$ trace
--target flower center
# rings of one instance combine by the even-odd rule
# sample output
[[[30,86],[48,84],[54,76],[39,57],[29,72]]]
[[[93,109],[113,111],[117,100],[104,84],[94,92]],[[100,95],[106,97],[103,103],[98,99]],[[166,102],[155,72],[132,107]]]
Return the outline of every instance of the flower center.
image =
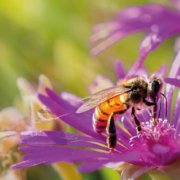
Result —
[[[159,119],[157,125],[154,125],[152,121],[142,123],[142,131],[135,136],[130,139],[130,144],[132,148],[142,152],[142,156],[143,162],[145,162],[149,165],[154,165],[158,166],[166,164],[174,159],[174,155],[177,151],[177,147],[180,147],[180,140],[177,138],[176,133],[176,129],[170,125],[170,123],[166,120]]]

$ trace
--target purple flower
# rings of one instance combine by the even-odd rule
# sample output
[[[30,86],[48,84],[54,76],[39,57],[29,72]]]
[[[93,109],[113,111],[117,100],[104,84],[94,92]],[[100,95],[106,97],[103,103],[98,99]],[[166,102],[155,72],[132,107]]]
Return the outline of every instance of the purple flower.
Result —
[[[156,4],[148,4],[150,5],[139,6],[135,6],[127,8],[121,11],[117,16],[117,18],[109,22],[98,24],[94,26],[94,33],[90,39],[93,44],[95,44],[91,54],[96,55],[110,46],[121,39],[133,33],[140,31],[145,31],[146,34],[140,45],[139,50],[139,57],[136,66],[139,66],[143,62],[145,58],[149,53],[157,48],[164,40],[173,35],[180,33],[180,14],[179,10],[166,7]]]
[[[20,151],[25,153],[21,162],[13,166],[15,168],[21,168],[33,166],[40,164],[49,164],[61,161],[70,162],[76,162],[80,163],[79,170],[82,172],[90,172],[98,169],[104,166],[115,168],[121,172],[122,179],[135,178],[146,172],[153,172],[153,170],[158,170],[166,174],[171,172],[166,172],[165,168],[169,167],[175,163],[178,169],[177,163],[180,158],[180,118],[179,114],[180,106],[180,93],[177,95],[176,102],[172,119],[170,117],[170,109],[172,109],[172,98],[175,87],[168,84],[165,90],[165,94],[167,98],[167,107],[162,101],[161,108],[161,112],[159,116],[159,122],[155,127],[152,123],[148,111],[145,110],[137,116],[141,123],[143,129],[141,133],[137,133],[135,124],[129,112],[118,118],[116,122],[118,142],[114,151],[110,153],[106,145],[106,134],[98,134],[93,131],[92,124],[92,110],[77,115],[75,112],[77,108],[82,102],[80,99],[66,93],[62,96],[57,95],[53,90],[46,89],[46,94],[39,94],[39,100],[53,112],[58,117],[62,116],[60,119],[79,131],[75,133],[52,131],[28,131],[21,134],[21,144]],[[171,69],[168,78],[177,78],[179,72],[180,62],[180,52],[174,61]],[[116,62],[116,72],[120,75],[119,79],[124,77],[126,73],[120,73],[122,65]],[[156,76],[162,76],[165,68],[163,67],[156,72]],[[140,68],[138,73],[143,72],[146,77],[147,75],[146,71],[144,68]],[[135,69],[130,69],[130,75],[134,70]],[[66,117],[61,115],[69,113]],[[165,111],[168,110],[167,118]],[[74,104],[70,102],[74,100]]]

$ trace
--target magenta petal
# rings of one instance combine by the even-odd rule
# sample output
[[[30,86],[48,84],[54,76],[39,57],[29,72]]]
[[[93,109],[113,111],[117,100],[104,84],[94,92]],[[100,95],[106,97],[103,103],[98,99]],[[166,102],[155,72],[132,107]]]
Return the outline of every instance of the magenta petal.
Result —
[[[108,47],[112,45],[119,40],[128,35],[134,32],[135,32],[135,30],[131,30],[124,32],[118,32],[117,30],[115,31],[111,34],[112,35],[108,37],[97,45],[97,46],[94,47],[96,48],[92,48],[91,53],[91,54],[95,56],[96,55],[103,51]],[[91,41],[94,38],[95,39],[97,35],[98,37],[99,35],[99,33],[94,35],[95,37],[91,38]]]
[[[83,135],[75,133],[66,132],[54,131],[26,131],[21,133],[21,143],[24,144],[34,145],[43,144],[53,144],[60,143],[60,145],[63,141],[64,143],[63,139],[73,140],[75,141],[77,140],[92,141],[92,138],[88,136]]]
[[[60,96],[62,96],[60,97],[71,105],[77,108],[78,107],[84,102],[78,97],[73,94],[66,92],[62,92]]]
[[[125,117],[121,117],[120,120],[120,121],[122,124],[128,131],[131,135],[135,135],[136,134],[136,130],[135,127],[136,127],[133,123],[133,121],[131,115],[127,112]]]
[[[180,135],[180,115],[175,125],[176,127],[176,135],[175,133],[176,137],[179,137]]]
[[[140,154],[138,152],[134,151],[129,151],[131,152],[126,152],[116,155],[118,154],[112,153],[114,154],[109,154],[105,157],[100,160],[102,161],[98,161],[94,158],[90,160],[89,161],[82,164],[80,166],[78,169],[82,172],[87,173],[95,170],[110,162],[115,163],[124,161],[128,162],[132,162],[137,161],[137,160],[140,156]]]
[[[58,145],[75,147],[78,146],[81,148],[83,147],[88,148],[94,148],[103,150],[108,151],[108,148],[104,147],[101,147],[104,145],[105,141],[100,141],[96,139],[96,140],[90,137],[83,135],[82,135],[75,133],[68,133],[56,131],[28,131],[30,132],[26,132],[22,133],[21,138],[21,144],[32,145],[40,145],[44,146],[49,145],[54,145],[58,144]],[[96,142],[100,144],[95,144],[92,142],[96,141]]]
[[[169,75],[168,77],[171,78],[178,78],[176,77],[180,75],[180,51],[179,51],[176,56],[170,70]]]
[[[118,78],[119,79],[123,79],[125,77],[126,73],[124,68],[121,62],[119,61],[121,60],[116,60],[114,63],[114,67],[116,74]]]
[[[152,151],[157,154],[159,155],[167,153],[169,153],[170,149],[170,147],[160,144],[157,143],[152,146]]]
[[[20,168],[34,166],[32,165],[45,164],[54,163],[62,161],[71,162],[79,162],[83,160],[87,160],[90,158],[98,158],[96,159],[102,158],[107,155],[104,153],[102,153],[93,151],[76,149],[67,148],[55,146],[28,146],[30,147],[25,147],[21,148],[21,151],[23,151],[27,153],[29,153],[23,157],[23,161],[13,166],[13,168]]]
[[[52,145],[54,146],[33,146],[25,147],[21,148],[21,151],[26,152],[28,152],[28,154],[24,156],[23,160],[25,161],[31,159],[29,160],[39,161],[39,163],[43,163],[41,162],[42,160],[46,163],[51,163],[63,161],[72,162],[79,162],[83,160],[89,160],[89,158],[95,158],[100,159],[104,157],[106,157],[107,153],[103,153],[90,150],[85,150],[74,148],[74,149],[72,148],[60,147],[56,145],[57,146]]]
[[[94,161],[90,162],[92,161],[85,163],[81,164],[78,168],[79,171],[83,173],[89,173],[94,171],[102,167],[103,165],[104,167],[105,162],[101,161],[100,162]]]
[[[125,76],[127,77],[136,76],[140,76],[145,78],[145,80],[148,76],[147,69],[144,67],[143,62],[137,60],[129,71],[127,75]]]
[[[165,27],[164,28],[162,23],[162,28],[160,25],[159,28],[156,24],[151,27],[152,29],[155,28],[155,30],[151,30],[142,42],[140,46],[140,55],[144,57],[145,58],[150,52],[154,50],[166,39],[170,36],[174,34],[179,34],[180,32],[180,26],[177,26],[177,30],[176,28],[174,29],[169,28],[169,26],[174,25],[170,22],[172,17],[171,16],[169,20],[168,19],[165,21],[170,21],[167,24],[167,25],[164,24]],[[180,19],[180,15],[179,14],[179,18],[177,19]],[[172,21],[174,24],[175,19],[174,21]],[[165,18],[167,18],[166,16]],[[180,20],[176,20],[178,21]]]
[[[165,66],[167,65],[163,65],[157,70],[158,71],[154,73],[155,77],[158,77],[163,78],[166,72],[167,67]]]
[[[51,97],[52,95],[52,94],[57,98],[56,101],[55,101],[49,97],[39,94],[39,98],[41,102],[45,105],[58,117],[64,115],[62,114],[67,114],[67,112],[69,112],[71,113],[67,116],[63,116],[61,119],[61,120],[75,128],[80,131],[84,132],[84,133],[96,138],[99,139],[103,140],[105,138],[100,135],[94,132],[92,128],[88,128],[91,127],[92,127],[92,119],[91,121],[92,116],[92,112],[87,112],[79,114],[76,114],[75,112],[76,108],[75,108],[69,104],[64,101],[58,96],[53,92],[51,92]],[[50,92],[50,90],[47,91]],[[58,105],[57,103],[58,101]]]
[[[168,78],[177,78],[178,74],[179,76],[180,62],[180,50],[174,60],[173,64],[172,64]],[[166,94],[167,100],[167,111],[168,109],[167,114],[168,112],[167,117],[167,119],[171,120],[170,119],[170,112],[172,103],[172,99],[174,91],[174,89],[175,87],[171,85],[167,84],[166,89],[165,96]],[[165,110],[165,107],[164,108]]]
[[[49,97],[50,98],[56,103],[60,106],[62,106],[65,110],[66,108],[66,111],[70,113],[74,113],[76,111],[77,107],[75,107],[69,104],[70,103],[64,100],[57,94],[52,90],[47,88],[46,91],[46,92]]]
[[[23,161],[18,163],[11,166],[12,169],[22,168],[26,168],[38,165],[41,163],[31,160],[26,160],[28,161]],[[43,160],[42,163],[43,165]]]
[[[180,33],[180,23],[179,25],[180,17],[180,13],[176,9],[172,9],[156,4],[151,4],[147,5],[141,6],[136,6],[125,9],[121,11],[116,19],[111,22],[99,24],[94,27],[94,33],[91,38],[91,41],[96,44],[92,50],[92,55],[96,55],[102,51],[109,47],[114,43],[125,37],[132,33],[140,31],[146,31],[147,34],[142,42],[140,46],[140,51],[138,60],[136,64],[137,68],[138,66],[143,63],[148,54],[159,46],[164,40],[173,35]]]
[[[129,141],[130,137],[130,135],[129,135],[120,128],[117,127],[118,131],[117,132],[117,138],[120,143],[121,141],[121,145],[122,144],[127,148],[129,149],[130,147]]]
[[[172,78],[165,78],[165,82],[169,84],[173,85],[177,87],[180,87],[180,79]]]
[[[177,96],[175,105],[174,110],[174,111],[172,119],[172,124],[176,127],[178,122],[180,122],[180,90]]]

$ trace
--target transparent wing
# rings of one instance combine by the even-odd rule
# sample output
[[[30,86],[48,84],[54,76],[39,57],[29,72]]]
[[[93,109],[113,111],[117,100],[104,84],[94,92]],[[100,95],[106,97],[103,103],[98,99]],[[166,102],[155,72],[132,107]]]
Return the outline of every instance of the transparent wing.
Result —
[[[17,132],[15,131],[0,131],[0,140],[4,138],[17,135]]]
[[[119,95],[129,92],[130,90],[129,88],[125,88],[121,86],[116,86],[109,88],[96,93],[87,98],[88,100],[77,109],[76,113],[81,113],[89,110],[97,106],[103,102],[104,102],[109,99],[118,95]]]

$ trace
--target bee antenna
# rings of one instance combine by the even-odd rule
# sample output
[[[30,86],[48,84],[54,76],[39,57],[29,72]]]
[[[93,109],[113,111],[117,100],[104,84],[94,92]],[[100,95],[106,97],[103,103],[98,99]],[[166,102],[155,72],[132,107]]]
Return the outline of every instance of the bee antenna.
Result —
[[[167,119],[167,98],[162,92],[161,95],[165,100],[166,105],[165,103],[166,107],[166,115],[165,113]]]

